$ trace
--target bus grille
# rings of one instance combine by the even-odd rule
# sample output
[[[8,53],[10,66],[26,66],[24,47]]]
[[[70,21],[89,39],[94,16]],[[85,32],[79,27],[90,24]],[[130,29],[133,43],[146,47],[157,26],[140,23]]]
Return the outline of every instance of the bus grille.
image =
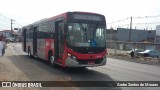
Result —
[[[79,64],[88,64],[90,62],[94,62],[96,64],[100,64],[101,63],[103,59],[98,59],[90,60],[86,60],[78,59],[77,62],[78,60]]]

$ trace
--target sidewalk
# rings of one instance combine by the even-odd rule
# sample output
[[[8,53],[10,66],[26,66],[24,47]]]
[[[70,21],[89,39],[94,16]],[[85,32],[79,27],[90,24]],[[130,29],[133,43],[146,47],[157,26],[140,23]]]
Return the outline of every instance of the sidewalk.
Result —
[[[14,68],[9,59],[8,60],[8,56],[12,55],[11,54],[11,50],[10,49],[6,49],[6,51],[5,55],[0,57],[0,80],[3,81],[14,80],[13,76],[14,77],[15,76],[13,71],[12,73],[11,70],[12,72],[11,68]]]
[[[22,75],[24,74],[12,63],[12,61],[8,58],[15,55],[14,52],[13,48],[12,48],[11,44],[6,45],[8,46],[4,55],[5,56],[1,56],[0,59],[0,81],[11,81],[18,80],[18,78]],[[27,78],[24,78],[24,80],[27,80]]]

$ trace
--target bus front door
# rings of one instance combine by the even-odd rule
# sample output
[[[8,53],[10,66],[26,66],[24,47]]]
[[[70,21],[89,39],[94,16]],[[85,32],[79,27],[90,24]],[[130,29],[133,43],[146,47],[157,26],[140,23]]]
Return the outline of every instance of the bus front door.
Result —
[[[55,37],[54,50],[55,50],[54,53],[55,61],[58,62],[56,60],[60,59],[61,60],[62,59],[63,49],[64,51],[63,44],[64,46],[63,41],[63,32],[62,34],[63,30],[63,21],[58,21],[56,22],[55,23]],[[60,60],[60,62],[61,62],[61,61]]]

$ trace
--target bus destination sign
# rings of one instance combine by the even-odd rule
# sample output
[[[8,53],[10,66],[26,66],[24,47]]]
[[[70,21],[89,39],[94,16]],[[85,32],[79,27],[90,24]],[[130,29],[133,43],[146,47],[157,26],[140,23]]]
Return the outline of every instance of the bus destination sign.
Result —
[[[100,21],[102,21],[102,17],[100,16],[94,15],[82,14],[74,14],[73,17],[73,19],[76,19],[87,20]]]

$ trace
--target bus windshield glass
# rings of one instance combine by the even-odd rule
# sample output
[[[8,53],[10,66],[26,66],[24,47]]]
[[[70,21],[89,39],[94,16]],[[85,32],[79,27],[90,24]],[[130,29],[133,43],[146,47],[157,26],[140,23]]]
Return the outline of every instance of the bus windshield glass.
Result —
[[[105,25],[101,25],[97,23],[93,24],[85,23],[68,23],[67,29],[68,27],[67,34],[67,42],[69,46],[80,47],[105,47]]]

